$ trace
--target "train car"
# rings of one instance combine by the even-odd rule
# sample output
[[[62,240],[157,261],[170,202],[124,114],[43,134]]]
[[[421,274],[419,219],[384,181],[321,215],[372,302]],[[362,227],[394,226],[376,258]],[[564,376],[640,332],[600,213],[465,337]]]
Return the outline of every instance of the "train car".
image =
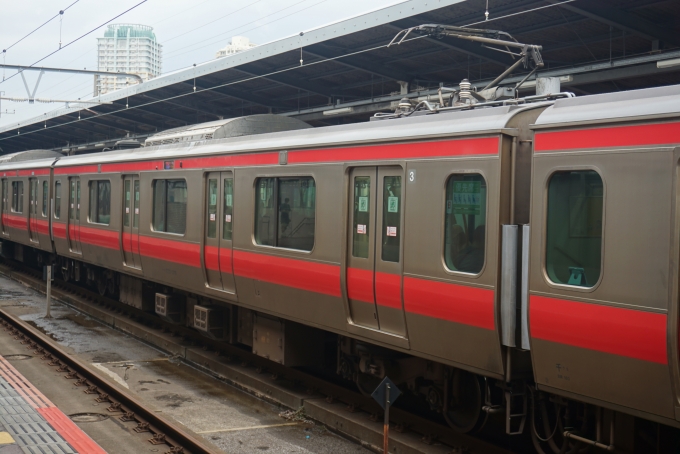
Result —
[[[532,184],[529,296],[529,319],[533,368],[538,389],[677,427],[680,420],[680,376],[678,372],[678,202],[678,168],[680,156],[680,86],[651,89],[559,100],[543,112],[532,127],[535,133]]]
[[[368,123],[308,129],[293,125],[258,135],[225,134],[225,138],[211,139],[223,123],[196,126],[149,139],[147,147],[22,164],[0,164],[3,181],[3,233],[6,195],[11,200],[20,172],[43,172],[55,207],[50,222],[51,250],[12,230],[3,243],[33,246],[42,260],[58,264],[63,278],[84,281],[140,309],[154,311],[168,321],[190,325],[210,337],[252,348],[252,352],[289,366],[323,364],[331,344],[338,373],[368,393],[385,375],[421,397],[462,433],[480,429],[489,414],[504,413],[506,434],[524,434],[529,407],[535,409],[529,435],[541,453],[535,419],[540,419],[546,436],[561,425],[560,447],[552,437],[547,444],[556,452],[586,443],[610,450],[634,444],[626,439],[634,417],[679,428],[678,308],[677,267],[680,240],[676,221],[680,86],[557,100],[557,96],[424,110],[406,102],[397,115]]]

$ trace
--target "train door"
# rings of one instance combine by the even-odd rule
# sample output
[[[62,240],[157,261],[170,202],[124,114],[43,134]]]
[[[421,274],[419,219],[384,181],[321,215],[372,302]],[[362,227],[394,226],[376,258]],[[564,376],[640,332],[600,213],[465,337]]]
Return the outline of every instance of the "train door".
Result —
[[[38,208],[39,203],[38,198],[38,180],[35,178],[29,178],[29,199],[28,222],[29,237],[31,242],[39,243],[39,238],[37,226]]]
[[[203,257],[207,283],[208,287],[233,293],[235,289],[232,267],[233,184],[233,172],[212,172],[207,175],[206,194],[206,211],[205,234]]]
[[[355,324],[399,335],[406,336],[402,294],[402,267],[403,253],[402,249],[403,199],[402,187],[403,171],[401,167],[392,166],[388,167],[368,167],[356,168],[351,171],[349,223],[351,228],[348,240],[348,255],[346,275],[346,285],[352,319]]]
[[[80,241],[80,202],[81,196],[80,179],[77,177],[69,178],[69,209],[68,230],[67,228],[70,252],[81,254],[82,252]]]
[[[1,197],[0,216],[0,232],[5,235],[7,234],[6,225],[5,227],[4,218],[7,211],[8,197],[8,186],[7,179],[2,179],[1,191],[2,191]]]
[[[140,251],[139,246],[139,230],[140,208],[140,186],[139,177],[135,175],[133,176],[125,176],[124,181],[124,196],[123,229],[123,242],[124,264],[129,267],[140,269],[142,268]]]

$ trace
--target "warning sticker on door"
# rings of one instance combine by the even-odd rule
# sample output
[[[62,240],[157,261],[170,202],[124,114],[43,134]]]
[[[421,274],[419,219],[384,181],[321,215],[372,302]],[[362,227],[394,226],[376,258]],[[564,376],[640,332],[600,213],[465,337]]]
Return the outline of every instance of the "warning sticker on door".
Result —
[[[397,227],[389,226],[387,226],[387,233],[386,231],[387,236],[397,237]]]
[[[210,216],[210,221],[215,221],[216,219],[216,215],[215,213],[211,213]]]
[[[358,224],[357,227],[357,234],[366,234],[366,225]]]
[[[369,202],[369,198],[366,196],[359,196],[358,199],[358,211],[361,212],[368,212]]]
[[[226,214],[225,217],[225,222],[226,222],[230,223],[232,220],[232,218],[230,214]]]
[[[126,214],[129,214],[130,213],[130,209],[131,208],[127,207],[125,209]]]
[[[388,212],[393,213],[397,213],[398,211],[399,201],[398,197],[394,196],[389,196],[388,199]]]
[[[139,208],[135,208],[135,214],[139,214]]]

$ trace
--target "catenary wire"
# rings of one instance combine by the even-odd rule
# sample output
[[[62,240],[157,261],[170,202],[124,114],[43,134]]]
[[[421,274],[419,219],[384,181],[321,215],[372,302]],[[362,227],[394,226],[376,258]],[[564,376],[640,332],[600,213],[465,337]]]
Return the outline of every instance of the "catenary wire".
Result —
[[[74,5],[81,0],[76,0],[68,6],[59,12],[42,24],[24,36],[8,47],[3,49],[3,53],[5,53],[13,47],[18,44],[25,39],[53,20],[61,15]]]
[[[176,49],[172,52],[169,52],[166,56],[167,59],[171,59],[183,54],[212,45],[222,40],[221,39],[216,41],[212,41],[208,43],[197,43]],[[221,36],[230,33],[243,27],[249,25],[293,7],[305,2],[307,0],[303,0],[294,4],[249,22],[228,30],[217,35],[215,37]],[[253,30],[272,23],[311,8],[329,0],[321,0],[321,1],[289,14],[252,28],[239,33],[243,33]],[[180,53],[175,52],[198,45],[200,46],[194,49]],[[167,57],[173,53],[176,54],[169,57]]]
[[[92,33],[100,28],[125,14],[130,11],[136,8],[142,4],[147,2],[149,0],[142,0],[142,1],[133,6],[121,13],[82,35],[66,44],[60,48],[43,57],[32,64],[28,67],[32,67],[37,64],[58,52],[64,49],[70,45],[78,41],[84,37]],[[16,73],[0,82],[1,84],[9,80],[15,76],[23,72],[25,70],[21,70]]]
[[[303,67],[303,66],[296,66],[252,77],[232,82],[179,95],[149,102],[135,106],[129,107],[106,113],[102,113],[92,118],[107,116],[127,110],[139,108],[187,96],[196,93],[204,92],[232,85],[289,71]],[[576,0],[567,0],[562,2],[535,8],[502,16],[484,21],[467,24],[461,27],[467,27],[484,22],[488,22],[505,18],[519,15],[572,2]],[[387,47],[387,44],[334,57],[319,60],[308,64],[304,66],[310,66],[346,57]],[[24,135],[58,127],[83,121],[78,119],[41,129],[26,132]],[[426,37],[421,35],[420,37],[408,39],[403,42],[407,42]],[[10,136],[4,138],[0,138],[0,142],[14,137]],[[323,0],[318,3],[322,3],[327,0]],[[308,7],[316,6],[316,4]]]

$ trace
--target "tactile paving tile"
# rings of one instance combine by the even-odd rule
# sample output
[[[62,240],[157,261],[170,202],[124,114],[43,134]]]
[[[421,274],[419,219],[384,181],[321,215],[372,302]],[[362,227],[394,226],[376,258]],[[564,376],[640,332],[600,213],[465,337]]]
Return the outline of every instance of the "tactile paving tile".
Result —
[[[3,425],[14,424],[33,423],[40,422],[44,422],[44,418],[36,413],[37,414],[30,414],[26,414],[8,415],[0,415],[0,421]]]
[[[6,426],[10,432],[15,433],[19,435],[27,435],[47,433],[56,432],[47,422],[43,421],[42,422],[38,422],[19,424],[7,424]]]
[[[64,443],[60,443],[58,444],[44,445],[36,446],[32,446],[22,447],[24,453],[29,454],[78,454],[70,448],[71,447]]]

